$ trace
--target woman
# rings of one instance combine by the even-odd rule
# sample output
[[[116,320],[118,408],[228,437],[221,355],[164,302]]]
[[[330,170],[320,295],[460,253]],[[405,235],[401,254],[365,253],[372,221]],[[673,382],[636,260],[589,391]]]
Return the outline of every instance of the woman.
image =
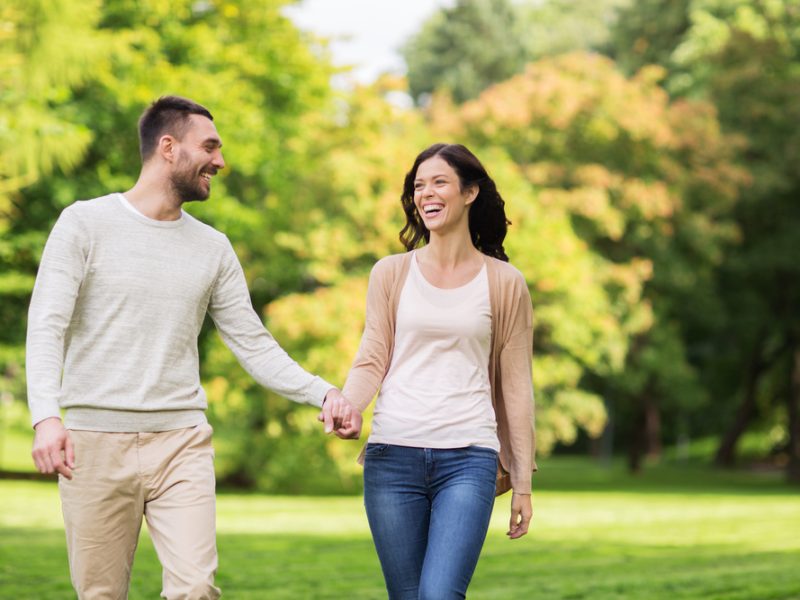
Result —
[[[531,299],[523,276],[509,264],[502,245],[507,229],[504,204],[493,182],[477,158],[463,145],[436,144],[419,154],[405,179],[402,201],[407,221],[399,237],[409,252],[381,259],[373,268],[368,288],[366,324],[358,353],[343,390],[345,397],[362,412],[380,388],[364,460],[365,507],[390,598],[464,598],[486,535],[496,492],[513,487],[509,538],[518,538],[526,534],[531,516],[531,472],[535,470],[531,371],[532,329]]]

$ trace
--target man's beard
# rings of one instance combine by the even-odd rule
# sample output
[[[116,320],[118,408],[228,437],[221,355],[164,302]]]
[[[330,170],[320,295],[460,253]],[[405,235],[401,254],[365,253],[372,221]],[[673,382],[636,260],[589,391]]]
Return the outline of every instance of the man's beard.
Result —
[[[173,191],[177,197],[182,203],[194,201],[203,201],[208,199],[210,192],[210,188],[205,188],[201,183],[201,178],[198,172],[191,168],[191,165],[187,164],[187,167],[170,175],[170,183]]]

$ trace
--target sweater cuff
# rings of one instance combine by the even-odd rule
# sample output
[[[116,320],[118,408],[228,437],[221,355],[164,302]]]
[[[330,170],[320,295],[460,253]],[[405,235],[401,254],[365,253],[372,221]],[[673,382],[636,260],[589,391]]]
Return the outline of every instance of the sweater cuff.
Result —
[[[34,427],[43,420],[54,417],[61,419],[60,409],[55,401],[51,403],[47,403],[41,406],[30,407],[31,419],[31,425]]]
[[[324,400],[328,392],[332,389],[339,389],[320,377],[316,377],[314,382],[308,394],[307,403],[317,407],[321,408]]]

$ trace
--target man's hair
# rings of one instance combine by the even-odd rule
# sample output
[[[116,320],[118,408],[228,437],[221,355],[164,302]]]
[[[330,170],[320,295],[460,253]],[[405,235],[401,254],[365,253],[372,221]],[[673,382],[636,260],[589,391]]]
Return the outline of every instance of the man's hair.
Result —
[[[213,116],[205,107],[190,100],[179,96],[163,96],[151,104],[143,113],[138,124],[139,132],[140,154],[144,164],[154,153],[161,137],[166,134],[171,135],[180,140],[185,133],[189,122],[190,115],[195,114],[203,116],[213,121]]]

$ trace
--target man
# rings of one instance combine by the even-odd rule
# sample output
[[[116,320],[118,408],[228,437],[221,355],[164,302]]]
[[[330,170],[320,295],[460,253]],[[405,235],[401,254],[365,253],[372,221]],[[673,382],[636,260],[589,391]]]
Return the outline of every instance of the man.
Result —
[[[350,407],[335,387],[303,370],[276,344],[253,309],[242,269],[227,237],[183,212],[182,203],[209,198],[212,177],[225,166],[220,139],[209,110],[187,99],[171,96],[158,99],[143,114],[138,125],[143,168],[132,190],[74,204],[64,210],[47,240],[30,305],[27,344],[28,399],[35,431],[33,458],[41,473],[58,472],[72,581],[81,599],[125,598],[143,515],[163,568],[163,598],[217,598],[220,593],[214,582],[217,560],[215,537],[215,490],[211,429],[205,418],[206,396],[200,384],[197,340],[206,312],[211,315],[222,337],[244,367],[261,384],[294,401],[321,406],[326,431],[346,438],[356,431]],[[60,409],[65,409],[65,424],[60,421]]]

